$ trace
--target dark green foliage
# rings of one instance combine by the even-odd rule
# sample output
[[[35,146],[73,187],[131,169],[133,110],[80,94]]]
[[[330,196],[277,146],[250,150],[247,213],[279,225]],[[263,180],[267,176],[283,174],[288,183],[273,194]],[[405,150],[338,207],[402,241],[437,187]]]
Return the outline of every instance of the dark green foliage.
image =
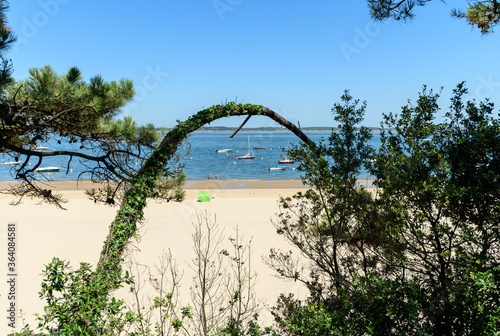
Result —
[[[492,116],[494,109],[493,103],[487,101],[476,104],[472,102],[462,103],[462,96],[468,92],[462,84],[457,87],[452,103],[451,110],[447,115],[449,122],[445,131],[447,137],[446,150],[444,156],[449,163],[450,177],[448,193],[449,197],[450,207],[455,213],[449,215],[458,218],[462,223],[478,226],[478,230],[482,230],[484,225],[488,225],[489,229],[499,215],[499,207],[500,192],[498,179],[500,171],[500,144],[499,119]]]
[[[467,91],[463,82],[455,88],[450,109],[444,122],[435,123],[439,94],[425,87],[416,101],[403,107],[400,115],[386,114],[379,148],[370,167],[378,190],[377,198],[373,200],[351,182],[359,171],[354,155],[345,155],[350,142],[337,139],[351,139],[352,128],[343,127],[340,134],[330,137],[330,148],[320,145],[320,153],[336,153],[331,160],[324,160],[325,154],[316,159],[317,152],[307,150],[298,157],[304,161],[305,181],[313,188],[295,196],[293,201],[300,201],[301,210],[288,209],[281,214],[277,231],[297,247],[310,262],[308,279],[294,269],[291,255],[272,252],[270,259],[276,261],[272,266],[283,276],[304,282],[311,292],[305,303],[283,295],[273,311],[282,335],[308,335],[308,331],[316,335],[494,335],[500,327],[499,251],[500,237],[498,226],[500,215],[500,166],[498,162],[500,151],[500,127],[492,102],[462,102]],[[343,112],[359,115],[346,104],[335,112],[344,120],[359,120],[345,118]],[[360,153],[363,146],[355,147],[354,153]],[[369,158],[370,151],[366,150],[364,158]]]
[[[434,334],[476,334],[487,333],[490,324],[498,326],[494,315],[489,314],[499,306],[500,294],[496,286],[488,287],[489,298],[481,308],[467,307],[469,319],[477,319],[473,328],[463,327],[464,309],[456,298],[477,295],[476,275],[494,272],[500,261],[497,252],[500,237],[498,230],[500,185],[498,179],[500,167],[496,164],[500,131],[498,120],[491,115],[494,106],[489,102],[477,103],[471,101],[464,103],[461,98],[467,92],[463,83],[455,89],[450,111],[446,113],[447,121],[437,124],[433,120],[438,109],[437,100],[439,95],[424,89],[415,105],[404,107],[400,117],[390,115],[386,117],[386,126],[394,130],[384,133],[374,172],[377,177],[376,184],[383,189],[380,200],[384,218],[394,223],[393,239],[405,247],[404,255],[407,260],[401,263],[401,271],[415,276],[421,284],[422,291],[428,295],[422,303],[423,311],[432,325]]]
[[[349,288],[341,289],[335,297],[325,302],[312,301],[304,302],[295,299],[291,296],[280,296],[277,306],[273,308],[278,335],[381,335],[429,335],[430,328],[423,317],[419,315],[420,311],[421,293],[418,282],[412,281],[384,280],[374,275],[355,279]]]

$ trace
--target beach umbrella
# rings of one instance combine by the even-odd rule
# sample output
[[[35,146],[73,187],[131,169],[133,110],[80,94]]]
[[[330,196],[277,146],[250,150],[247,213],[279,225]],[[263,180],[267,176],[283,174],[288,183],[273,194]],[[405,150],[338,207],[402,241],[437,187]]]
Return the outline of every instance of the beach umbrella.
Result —
[[[202,202],[209,202],[211,198],[210,194],[206,191],[200,191],[198,194],[198,199]]]

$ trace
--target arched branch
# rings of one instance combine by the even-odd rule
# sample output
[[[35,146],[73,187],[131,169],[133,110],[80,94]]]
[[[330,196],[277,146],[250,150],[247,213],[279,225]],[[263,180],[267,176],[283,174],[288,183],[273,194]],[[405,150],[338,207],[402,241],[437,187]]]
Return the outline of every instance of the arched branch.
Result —
[[[157,178],[162,175],[168,162],[175,154],[178,147],[187,136],[204,125],[220,118],[234,116],[249,116],[258,115],[268,117],[285,127],[307,144],[317,153],[317,146],[298,127],[267,107],[249,104],[239,104],[230,102],[223,105],[216,105],[199,112],[170,130],[152,154],[144,163],[131,182],[125,194],[114,221],[110,224],[110,231],[102,249],[97,269],[103,277],[111,277],[121,270],[122,257],[129,240],[136,232],[138,223],[142,220],[147,198],[152,196]]]

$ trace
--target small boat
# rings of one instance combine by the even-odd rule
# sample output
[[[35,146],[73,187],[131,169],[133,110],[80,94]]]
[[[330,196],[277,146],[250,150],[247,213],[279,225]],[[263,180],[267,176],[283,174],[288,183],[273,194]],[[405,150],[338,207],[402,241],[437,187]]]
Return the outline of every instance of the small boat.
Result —
[[[38,146],[34,149],[37,151],[41,151],[50,149],[48,148],[50,147],[42,146]]]
[[[290,160],[286,154],[285,156],[284,154],[283,159],[282,159],[277,162],[280,164],[291,164],[295,163],[295,161],[291,159]],[[288,143],[288,147],[290,147],[290,143]]]
[[[11,166],[18,165],[22,162],[18,161],[10,161],[6,162],[2,162],[1,165],[9,165]]]
[[[253,155],[253,151],[251,150],[249,138],[248,139],[248,143],[249,153],[243,156],[237,157],[236,156],[235,160],[246,160],[253,159],[256,157]]]
[[[273,167],[269,167],[269,170],[272,171],[285,170],[286,168],[282,166],[275,166]]]
[[[227,153],[232,151],[234,149],[219,149],[215,151],[218,153]]]
[[[55,167],[49,166],[50,167],[45,167],[37,168],[36,171],[41,173],[50,172],[59,172],[60,170],[60,168],[59,167]]]
[[[254,156],[250,153],[247,154],[243,156],[237,157],[235,157],[236,160],[253,159],[256,157]]]
[[[264,147],[255,147],[252,149],[257,150],[266,150],[266,148]]]

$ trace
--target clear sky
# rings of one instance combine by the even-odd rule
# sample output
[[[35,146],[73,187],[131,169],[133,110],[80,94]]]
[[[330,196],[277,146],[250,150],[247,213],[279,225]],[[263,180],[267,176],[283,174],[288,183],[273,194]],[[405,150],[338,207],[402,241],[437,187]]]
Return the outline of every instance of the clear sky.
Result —
[[[13,60],[15,79],[26,78],[28,69],[49,64],[59,73],[64,73],[72,66],[78,66],[87,80],[98,73],[108,80],[133,79],[137,92],[136,100],[123,109],[123,115],[130,115],[141,124],[171,127],[203,108],[222,102],[234,100],[265,105],[300,126],[336,126],[330,111],[345,89],[349,89],[352,96],[368,103],[364,125],[379,126],[383,112],[398,112],[408,99],[415,99],[424,84],[438,91],[444,85],[441,106],[446,111],[452,90],[459,82],[466,81],[472,97],[479,99],[490,97],[500,108],[500,32],[484,36],[461,20],[450,18],[449,13],[453,6],[464,8],[468,2],[459,0],[446,3],[436,0],[416,11],[417,18],[409,23],[391,22],[384,24],[372,22],[365,0],[286,1],[252,0],[154,0],[148,1],[11,0],[7,18],[18,39],[16,46],[7,56]],[[277,126],[274,122],[262,117],[254,117],[246,126]],[[225,118],[211,125],[237,126],[243,119]]]

